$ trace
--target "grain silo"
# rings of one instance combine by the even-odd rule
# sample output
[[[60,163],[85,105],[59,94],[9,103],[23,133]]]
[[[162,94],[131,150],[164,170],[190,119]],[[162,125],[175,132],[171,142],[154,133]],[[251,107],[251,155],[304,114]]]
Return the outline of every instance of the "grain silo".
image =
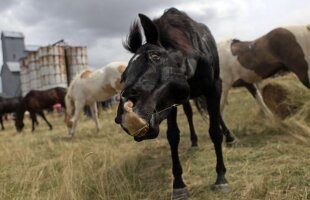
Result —
[[[49,89],[55,87],[67,87],[67,80],[66,69],[65,56],[64,47],[59,45],[55,45],[53,46],[41,47],[39,50],[40,75],[41,85],[43,90]]]
[[[29,72],[28,61],[27,57],[25,57],[20,59],[20,74],[21,88],[22,96],[25,96],[30,90],[30,85]]]
[[[66,59],[67,67],[68,85],[75,76],[77,74],[83,70],[88,68],[87,48],[88,47],[83,46],[77,47],[68,46],[66,49]]]
[[[41,85],[38,77],[40,76],[39,67],[41,67],[36,64],[38,64],[37,60],[38,56],[36,55],[39,53],[35,52],[32,52],[27,55],[27,57],[29,70],[28,74],[29,78],[29,84],[30,90],[36,90],[40,89]]]

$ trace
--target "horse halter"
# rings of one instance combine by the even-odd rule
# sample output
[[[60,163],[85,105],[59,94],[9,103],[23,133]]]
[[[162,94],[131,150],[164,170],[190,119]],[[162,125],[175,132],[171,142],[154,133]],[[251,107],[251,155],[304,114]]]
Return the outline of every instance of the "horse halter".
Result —
[[[146,134],[149,129],[150,125],[150,123],[146,123],[145,125],[136,131],[132,134],[130,134],[131,136],[136,137],[142,137]],[[152,114],[151,115],[151,124],[156,119],[156,115],[160,114],[161,113],[166,111],[170,111],[173,107],[176,107],[180,105],[181,104],[173,104],[173,105],[156,112]]]

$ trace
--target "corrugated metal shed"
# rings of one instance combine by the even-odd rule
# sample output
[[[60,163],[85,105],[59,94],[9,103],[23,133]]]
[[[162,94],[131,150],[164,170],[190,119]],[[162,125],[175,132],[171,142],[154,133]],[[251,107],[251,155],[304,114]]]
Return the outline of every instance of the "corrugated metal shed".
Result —
[[[19,62],[8,62],[6,63],[11,72],[19,72],[20,71],[20,67]]]
[[[7,37],[20,38],[24,38],[24,34],[20,32],[7,31],[3,31],[2,34],[2,38],[3,36]]]

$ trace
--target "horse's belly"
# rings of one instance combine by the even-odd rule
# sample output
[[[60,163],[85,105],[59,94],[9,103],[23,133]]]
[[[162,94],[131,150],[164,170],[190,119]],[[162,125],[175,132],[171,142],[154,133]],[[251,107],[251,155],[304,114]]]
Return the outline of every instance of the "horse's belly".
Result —
[[[104,101],[109,99],[117,93],[107,93],[101,90],[101,91],[96,92],[98,93],[89,94],[87,95],[86,102],[88,104],[92,104],[93,102],[100,101]]]

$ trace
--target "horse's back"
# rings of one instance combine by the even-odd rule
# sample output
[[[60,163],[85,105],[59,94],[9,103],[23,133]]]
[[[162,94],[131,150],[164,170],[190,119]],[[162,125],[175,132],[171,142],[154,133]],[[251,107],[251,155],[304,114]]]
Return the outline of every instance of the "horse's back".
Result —
[[[74,99],[81,101],[86,101],[84,102],[90,103],[93,101],[100,101],[105,100],[116,94],[115,89],[118,85],[117,83],[120,82],[121,75],[124,71],[127,65],[127,62],[112,62],[101,68],[91,72],[84,71],[79,74],[72,82],[69,87],[68,94],[70,96]],[[82,77],[83,73],[85,75],[87,72],[87,76]]]

